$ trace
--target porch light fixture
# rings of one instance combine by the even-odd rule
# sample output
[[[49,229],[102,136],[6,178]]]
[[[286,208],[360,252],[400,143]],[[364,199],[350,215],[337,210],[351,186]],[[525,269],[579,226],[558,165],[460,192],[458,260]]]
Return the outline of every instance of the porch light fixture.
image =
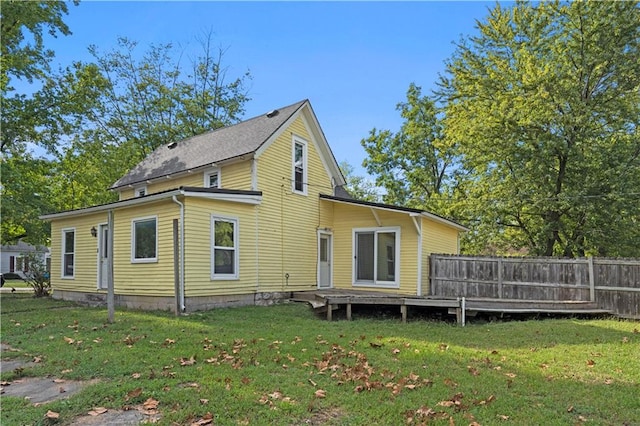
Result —
[[[97,238],[97,230],[94,225],[94,227],[91,228],[90,233],[91,231],[91,236],[95,238],[96,236]]]

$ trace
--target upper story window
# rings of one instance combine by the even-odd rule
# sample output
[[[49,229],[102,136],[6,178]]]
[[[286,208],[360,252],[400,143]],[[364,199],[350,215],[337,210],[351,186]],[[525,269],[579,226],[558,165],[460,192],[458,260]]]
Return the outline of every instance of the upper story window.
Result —
[[[293,137],[292,162],[292,188],[293,192],[305,195],[307,194],[307,149],[307,142],[297,137]]]
[[[220,173],[219,169],[215,169],[204,173],[204,187],[207,188],[220,188],[221,186]]]
[[[151,217],[134,219],[132,222],[132,263],[144,263],[157,262],[157,250],[158,246],[157,235],[157,217]]]
[[[62,278],[74,278],[75,254],[75,229],[62,229]]]
[[[136,187],[134,190],[134,196],[137,197],[141,197],[146,195],[147,193],[147,187],[145,186],[141,186],[143,187]]]

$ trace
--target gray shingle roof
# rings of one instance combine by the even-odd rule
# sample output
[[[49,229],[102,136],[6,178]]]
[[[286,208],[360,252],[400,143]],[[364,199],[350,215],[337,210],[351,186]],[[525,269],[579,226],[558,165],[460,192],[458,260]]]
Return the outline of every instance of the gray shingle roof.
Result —
[[[265,143],[285,122],[308,101],[304,100],[294,104],[278,109],[276,114],[264,114],[234,125],[218,129],[180,141],[174,144],[166,144],[158,148],[120,179],[112,185],[112,189],[144,182],[148,180],[205,166],[253,153]]]

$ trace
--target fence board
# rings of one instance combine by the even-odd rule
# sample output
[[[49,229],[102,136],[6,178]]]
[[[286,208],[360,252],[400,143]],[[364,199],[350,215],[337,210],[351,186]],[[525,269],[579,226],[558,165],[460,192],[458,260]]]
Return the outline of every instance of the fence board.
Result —
[[[640,259],[579,258],[573,259],[543,257],[525,258],[457,256],[453,255],[431,255],[430,296],[452,297],[514,299],[536,301],[595,301],[600,309],[606,309],[619,316],[640,319]]]

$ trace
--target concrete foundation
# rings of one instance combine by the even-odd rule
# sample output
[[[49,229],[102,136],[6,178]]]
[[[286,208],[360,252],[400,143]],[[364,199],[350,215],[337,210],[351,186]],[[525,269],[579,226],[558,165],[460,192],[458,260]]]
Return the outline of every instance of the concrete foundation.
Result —
[[[185,312],[203,311],[217,308],[254,305],[261,306],[267,306],[279,303],[291,297],[292,292],[267,292],[238,295],[228,295],[185,297]],[[170,297],[127,295],[116,294],[114,298],[116,307],[125,307],[130,309],[151,310],[173,310],[175,305],[175,297]],[[105,292],[90,293],[61,290],[55,290],[52,295],[54,299],[73,301],[85,305],[97,307],[107,305],[107,296]]]

